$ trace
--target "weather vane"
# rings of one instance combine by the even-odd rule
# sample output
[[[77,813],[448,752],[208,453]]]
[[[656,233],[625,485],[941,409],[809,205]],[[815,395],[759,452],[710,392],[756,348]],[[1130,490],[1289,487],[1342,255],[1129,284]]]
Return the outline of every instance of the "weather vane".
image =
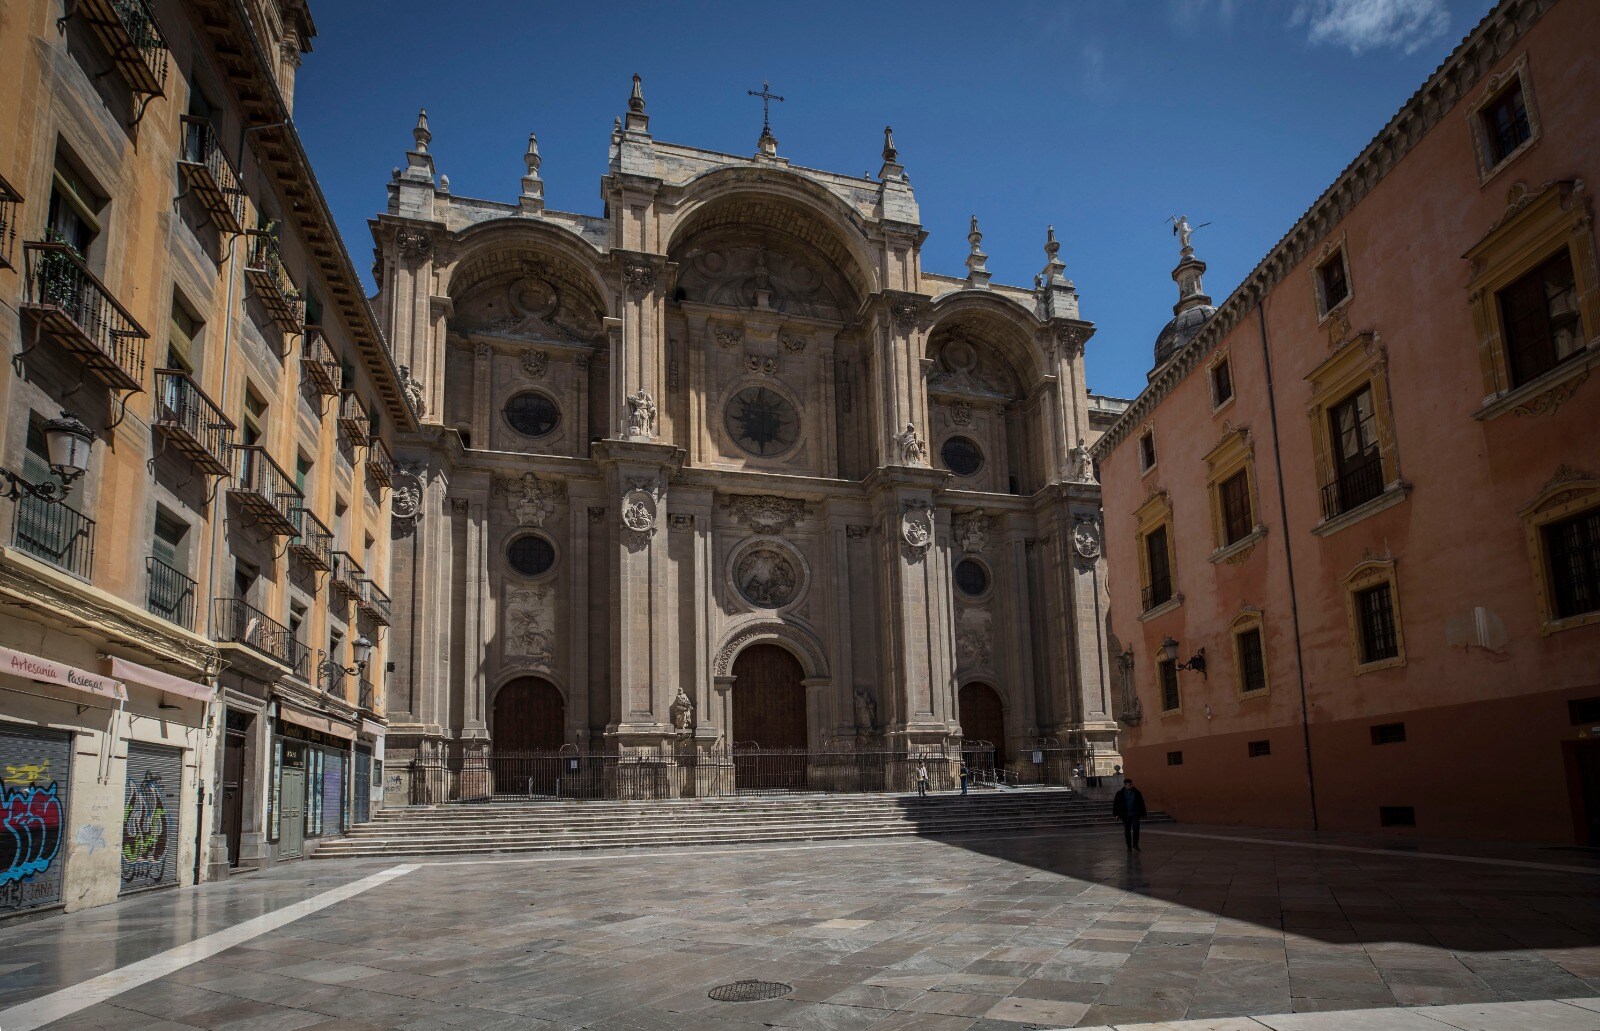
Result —
[[[1180,214],[1176,216],[1170,216],[1166,221],[1172,224],[1172,230],[1174,235],[1178,236],[1181,248],[1186,250],[1191,247],[1191,236],[1192,232],[1210,225],[1210,221],[1195,227],[1191,227],[1185,215]]]
[[[785,98],[770,92],[770,82],[764,81],[762,91],[748,90],[746,94],[763,99],[763,135],[770,135],[769,106],[771,101],[783,102]]]

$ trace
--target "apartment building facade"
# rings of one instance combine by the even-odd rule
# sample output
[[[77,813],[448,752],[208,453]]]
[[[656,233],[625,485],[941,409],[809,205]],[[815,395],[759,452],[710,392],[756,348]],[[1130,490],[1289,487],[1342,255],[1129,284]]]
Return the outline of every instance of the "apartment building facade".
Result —
[[[0,10],[0,335],[9,363],[0,369],[0,465],[6,470],[0,533],[0,772],[10,827],[21,827],[13,855],[0,854],[0,912],[103,904],[123,894],[294,857],[368,813],[375,758],[381,757],[392,437],[415,423],[404,389],[290,120],[295,72],[316,31],[304,4],[271,0],[23,0]]]

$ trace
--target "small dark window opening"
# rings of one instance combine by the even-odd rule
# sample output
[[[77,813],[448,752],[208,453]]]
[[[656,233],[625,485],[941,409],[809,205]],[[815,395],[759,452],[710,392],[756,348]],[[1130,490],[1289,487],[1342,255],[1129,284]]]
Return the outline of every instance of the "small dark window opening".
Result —
[[[1330,311],[1349,296],[1349,290],[1342,251],[1335,253],[1317,269],[1322,289],[1323,313]]]
[[[1520,81],[1506,90],[1482,110],[1481,116],[1488,146],[1491,167],[1497,166],[1531,137],[1531,129]]]
[[[1213,391],[1213,407],[1219,407],[1233,397],[1233,389],[1230,362],[1224,359],[1212,368],[1211,374]]]
[[[1248,756],[1251,758],[1271,756],[1271,745],[1270,740],[1261,740],[1248,742]]]
[[[1139,441],[1141,470],[1149,470],[1156,462],[1156,456],[1153,433],[1148,432],[1141,436]]]
[[[1402,743],[1407,740],[1405,724],[1402,722],[1377,725],[1370,727],[1371,742],[1375,745]]]
[[[1167,541],[1167,527],[1163,525],[1152,530],[1145,538],[1149,583],[1144,589],[1144,609],[1148,610],[1166,602],[1172,597],[1172,586]]]
[[[1167,765],[1172,766],[1179,766],[1183,765],[1183,751],[1171,751],[1166,754]]]
[[[957,563],[954,572],[954,577],[957,588],[965,595],[972,597],[982,596],[988,589],[990,580],[987,572],[982,564],[972,559],[965,559]]]
[[[1572,725],[1591,724],[1600,724],[1600,697],[1592,697],[1583,699],[1569,700],[1567,704],[1569,711],[1569,718]]]
[[[1238,649],[1241,672],[1242,691],[1246,693],[1265,690],[1267,686],[1263,655],[1261,632],[1260,628],[1249,628],[1238,635]]]
[[[1416,820],[1414,806],[1382,806],[1380,810],[1380,825],[1386,827],[1416,827]]]
[[[977,444],[967,437],[954,436],[945,441],[941,448],[941,457],[946,467],[959,476],[971,476],[980,471],[984,463],[983,453]]]
[[[555,551],[550,542],[543,537],[535,534],[530,534],[517,538],[508,548],[508,561],[515,571],[525,576],[539,576],[546,572],[555,564]]]
[[[1224,545],[1231,545],[1243,539],[1252,532],[1254,522],[1251,508],[1247,470],[1241,470],[1218,486],[1223,511]]]
[[[552,399],[540,393],[524,393],[511,398],[506,404],[504,410],[507,421],[515,431],[522,435],[535,438],[546,436],[555,429],[560,420],[560,409]]]
[[[1542,530],[1550,573],[1553,616],[1560,619],[1600,610],[1600,507],[1567,519],[1546,525]]]
[[[1585,345],[1577,300],[1576,282],[1570,252],[1564,249],[1540,266],[1499,292],[1498,297],[1505,334],[1507,356],[1513,385],[1520,386],[1579,354]]]
[[[1160,683],[1161,702],[1163,711],[1171,711],[1178,710],[1181,705],[1181,699],[1179,691],[1177,666],[1174,662],[1167,661],[1158,663]]]
[[[1394,658],[1398,655],[1398,640],[1394,620],[1391,587],[1389,583],[1382,583],[1356,593],[1356,598],[1362,662],[1369,663]]]

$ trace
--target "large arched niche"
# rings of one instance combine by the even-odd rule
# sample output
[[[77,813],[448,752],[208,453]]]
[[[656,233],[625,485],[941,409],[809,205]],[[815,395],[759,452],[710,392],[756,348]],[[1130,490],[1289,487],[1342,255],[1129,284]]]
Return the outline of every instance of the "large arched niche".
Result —
[[[609,311],[608,291],[600,269],[600,254],[566,229],[520,218],[487,222],[463,232],[455,241],[456,260],[446,269],[439,287],[452,301],[450,328],[456,334],[484,333],[535,340],[595,345],[603,341],[603,321]]]
[[[760,619],[740,625],[727,634],[713,661],[713,675],[720,677],[729,676],[737,656],[748,646],[759,643],[781,643],[796,656],[808,678],[825,678],[829,675],[824,650],[820,642],[808,631],[791,623],[779,620]]]
[[[928,336],[927,358],[938,359],[938,349],[950,335],[960,334],[993,349],[1017,377],[1019,392],[1026,393],[1040,378],[1051,373],[1034,337],[1039,321],[1018,303],[990,292],[960,291],[936,299],[932,307],[932,323]]]
[[[1014,318],[1000,305],[962,304],[937,309],[927,340],[927,400],[930,424],[929,445],[931,464],[954,473],[953,488],[998,493],[1030,493],[1038,488],[1037,465],[1031,454],[1045,427],[1036,403],[1036,387],[1043,373],[1042,359],[1024,328],[1029,317]]]

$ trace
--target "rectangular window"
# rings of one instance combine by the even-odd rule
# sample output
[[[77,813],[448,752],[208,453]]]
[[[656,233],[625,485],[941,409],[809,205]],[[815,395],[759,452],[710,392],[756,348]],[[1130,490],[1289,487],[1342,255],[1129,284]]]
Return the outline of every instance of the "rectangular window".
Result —
[[[1371,726],[1370,731],[1372,745],[1380,745],[1406,742],[1406,731],[1404,722]]]
[[[1163,711],[1175,711],[1181,707],[1181,699],[1178,682],[1178,672],[1176,663],[1168,661],[1158,662],[1160,685],[1161,703]]]
[[[1224,359],[1211,368],[1212,400],[1213,409],[1219,407],[1228,401],[1233,397],[1233,385],[1231,375],[1231,367],[1228,359]]]
[[[152,556],[178,572],[186,572],[188,568],[185,539],[190,526],[159,505],[156,510]]]
[[[1520,81],[1518,81],[1485,107],[1480,114],[1488,147],[1491,167],[1498,165],[1520,147],[1532,134]]]
[[[1145,543],[1150,583],[1144,589],[1144,608],[1148,610],[1166,602],[1172,597],[1172,588],[1167,539],[1167,527],[1163,525],[1156,528],[1146,535]]]
[[[1240,669],[1241,690],[1245,693],[1266,690],[1267,684],[1263,654],[1261,631],[1260,627],[1253,627],[1238,634],[1236,638]]]
[[[1377,439],[1377,422],[1371,384],[1365,385],[1328,409],[1334,480],[1324,488],[1325,516],[1332,517],[1378,497],[1383,491],[1383,467]]]
[[[313,465],[312,461],[301,454],[296,455],[295,478],[296,486],[306,498],[310,497],[307,485]]]
[[[1577,302],[1576,282],[1570,252],[1566,248],[1497,294],[1507,346],[1507,354],[1513,386],[1519,386],[1534,379],[1579,353],[1585,344]]]
[[[1600,724],[1600,696],[1582,699],[1570,700],[1568,704],[1570,721],[1573,725],[1588,724]]]
[[[1334,252],[1317,270],[1321,289],[1322,313],[1325,314],[1337,306],[1349,296],[1349,289],[1345,269],[1343,250]]]
[[[47,210],[48,232],[51,238],[68,244],[82,257],[90,260],[93,245],[102,232],[101,214],[108,202],[90,183],[88,177],[79,170],[65,153],[58,153],[52,181],[52,188]]]
[[[171,301],[166,368],[176,369],[193,374],[198,365],[197,339],[203,324],[175,293]]]
[[[1600,610],[1600,508],[1542,527],[1546,557],[1549,565],[1552,608],[1555,617],[1560,619]]]
[[[1363,664],[1394,658],[1398,655],[1398,642],[1395,630],[1390,583],[1385,582],[1358,592],[1355,597],[1360,637],[1360,650]]]
[[[1248,742],[1248,756],[1251,758],[1271,756],[1271,745],[1270,740],[1261,740]]]
[[[1139,438],[1139,449],[1141,470],[1149,470],[1156,462],[1156,456],[1153,433],[1148,431]]]
[[[1166,754],[1167,765],[1172,766],[1179,766],[1183,765],[1183,755],[1182,751],[1171,751]]]
[[[1247,470],[1240,470],[1218,486],[1222,508],[1224,539],[1224,544],[1229,546],[1252,533],[1254,522],[1251,507],[1248,474]]]
[[[1416,820],[1414,807],[1408,806],[1385,806],[1380,808],[1380,825],[1386,827],[1416,827]]]

